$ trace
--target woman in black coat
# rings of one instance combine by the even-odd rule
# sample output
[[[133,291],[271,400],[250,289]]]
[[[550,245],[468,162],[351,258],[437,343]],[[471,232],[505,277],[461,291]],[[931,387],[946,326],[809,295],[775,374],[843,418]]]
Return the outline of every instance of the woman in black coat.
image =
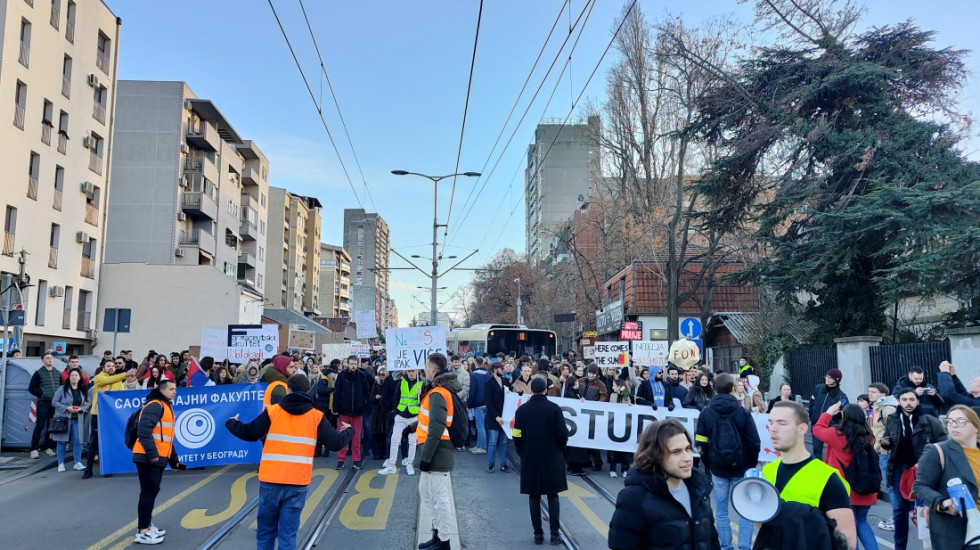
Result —
[[[700,371],[695,377],[693,384],[688,393],[683,404],[683,408],[696,409],[702,412],[712,397],[714,397],[714,391],[711,385],[711,380],[708,374]]]
[[[707,476],[694,468],[692,446],[689,433],[675,418],[651,424],[641,435],[632,470],[628,474],[624,489],[619,493],[608,531],[609,549],[620,550],[668,549],[673,550],[721,550],[709,497],[711,485]],[[685,484],[689,494],[690,514],[680,502],[672,496],[665,473],[669,473],[671,481]]]

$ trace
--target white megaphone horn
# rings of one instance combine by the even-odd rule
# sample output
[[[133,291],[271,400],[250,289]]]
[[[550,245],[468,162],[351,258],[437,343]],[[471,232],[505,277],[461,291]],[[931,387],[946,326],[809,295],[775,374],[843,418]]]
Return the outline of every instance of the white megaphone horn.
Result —
[[[770,521],[778,515],[782,505],[782,501],[776,488],[762,476],[761,470],[754,468],[746,471],[745,476],[733,484],[731,491],[731,503],[736,512],[742,517],[756,523],[765,523]]]
[[[965,486],[960,478],[951,478],[947,484],[947,489],[951,499],[961,515],[967,519],[966,533],[963,547],[976,545],[980,540],[980,512],[978,512],[976,504],[967,486]]]

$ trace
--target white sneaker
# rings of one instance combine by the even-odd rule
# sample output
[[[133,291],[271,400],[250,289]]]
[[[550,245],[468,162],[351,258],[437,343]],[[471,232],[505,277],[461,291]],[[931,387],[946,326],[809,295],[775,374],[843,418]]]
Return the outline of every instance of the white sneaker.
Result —
[[[403,458],[402,463],[401,461],[402,466],[407,466],[411,465],[411,463],[408,458]]]
[[[153,545],[158,544],[163,542],[164,538],[150,531],[151,532],[138,532],[135,536],[134,543],[139,544],[144,544]]]
[[[30,453],[30,458],[33,459],[39,459],[40,456],[38,451],[36,450],[32,450]]]
[[[80,462],[76,462],[74,465],[73,469],[76,471],[82,471],[85,469],[84,465]]]
[[[618,476],[616,472],[614,471],[610,471],[609,474],[610,478],[617,478]]]
[[[398,470],[390,466],[387,466],[382,469],[379,470],[378,474],[381,475],[389,475],[396,474]]]
[[[65,472],[66,470],[64,463],[59,463],[58,466],[58,472]]]
[[[151,524],[150,528],[150,532],[155,534],[161,537],[165,535],[167,531],[163,529],[159,529],[156,525]]]
[[[415,471],[412,465],[407,465],[406,468],[407,473],[409,476],[413,476],[415,475]]]
[[[54,450],[50,449],[47,449],[44,451],[46,455],[50,457],[54,457],[56,456],[56,452]]]

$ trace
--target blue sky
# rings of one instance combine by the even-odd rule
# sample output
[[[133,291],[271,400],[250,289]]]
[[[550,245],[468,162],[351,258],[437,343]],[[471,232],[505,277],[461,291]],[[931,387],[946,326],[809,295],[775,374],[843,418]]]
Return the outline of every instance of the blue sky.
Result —
[[[393,247],[406,255],[430,256],[433,206],[432,184],[427,180],[389,175],[393,168],[437,175],[454,171],[479,2],[458,0],[349,2],[304,1],[325,66],[337,96],[360,164],[359,170],[320,72],[317,56],[297,0],[272,0],[334,135],[354,187],[347,182],[266,0],[105,0],[122,22],[119,79],[185,80],[199,97],[212,99],[244,139],[253,139],[270,159],[270,184],[319,198],[323,204],[323,241],[342,244],[342,209],[360,206],[379,213],[389,222]],[[565,119],[609,41],[614,23],[625,1],[599,0],[590,14],[578,45],[547,109],[545,105],[568,56],[566,48],[505,154],[499,153],[568,31],[570,10],[566,9],[542,61],[492,157],[490,150],[564,0],[502,1],[485,1],[460,171],[488,171],[501,159],[491,177],[461,178],[456,184],[446,253],[462,257],[478,247],[481,251],[463,266],[478,267],[502,248],[525,249],[522,194],[524,153],[540,119]],[[937,30],[937,45],[980,51],[975,22],[980,19],[980,2],[964,1],[868,0],[861,28],[912,19],[923,28]],[[689,26],[723,14],[750,23],[754,6],[727,0],[640,0],[649,21],[668,13],[683,16]],[[419,311],[428,310],[427,278],[417,271],[392,271],[392,287],[403,325]],[[571,119],[576,120],[587,99],[602,101],[606,73],[601,67]],[[465,270],[442,278],[440,303],[470,280]],[[964,110],[980,112],[980,87],[972,83],[962,95]],[[446,222],[452,185],[449,179],[440,185],[440,223]],[[465,220],[464,200],[486,183],[478,202]],[[584,8],[587,0],[571,0],[572,22]],[[973,140],[967,150],[977,159],[980,141]],[[970,56],[967,67],[977,68],[976,56]],[[393,255],[392,266],[406,265]],[[602,67],[614,59],[611,52]]]

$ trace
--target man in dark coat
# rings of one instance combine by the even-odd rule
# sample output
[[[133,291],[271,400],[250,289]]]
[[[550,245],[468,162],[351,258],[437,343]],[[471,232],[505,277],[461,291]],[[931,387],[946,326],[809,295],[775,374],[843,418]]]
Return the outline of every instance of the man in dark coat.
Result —
[[[835,403],[841,403],[841,408],[849,402],[847,396],[839,386],[843,375],[839,369],[834,368],[827,371],[825,375],[825,383],[816,386],[810,399],[809,410],[810,421],[811,425],[816,424],[821,414]],[[813,438],[812,443],[814,456],[819,460],[823,459],[824,444],[818,438]],[[835,426],[840,422],[832,421],[831,425]]]
[[[529,505],[535,544],[542,544],[544,535],[541,518],[541,495],[547,495],[549,510],[549,519],[552,545],[560,545],[559,524],[559,500],[558,493],[567,490],[563,459],[563,454],[568,438],[568,430],[560,407],[546,398],[547,382],[541,378],[534,378],[531,383],[532,398],[516,410],[513,437],[517,451],[521,458],[521,494],[529,494]]]
[[[484,384],[484,394],[486,402],[486,409],[485,426],[488,438],[488,463],[487,472],[494,472],[495,464],[499,464],[500,472],[506,472],[510,470],[507,464],[507,438],[502,426],[505,389],[510,390],[510,382],[503,377],[504,363],[498,361],[492,364],[493,374]]]

